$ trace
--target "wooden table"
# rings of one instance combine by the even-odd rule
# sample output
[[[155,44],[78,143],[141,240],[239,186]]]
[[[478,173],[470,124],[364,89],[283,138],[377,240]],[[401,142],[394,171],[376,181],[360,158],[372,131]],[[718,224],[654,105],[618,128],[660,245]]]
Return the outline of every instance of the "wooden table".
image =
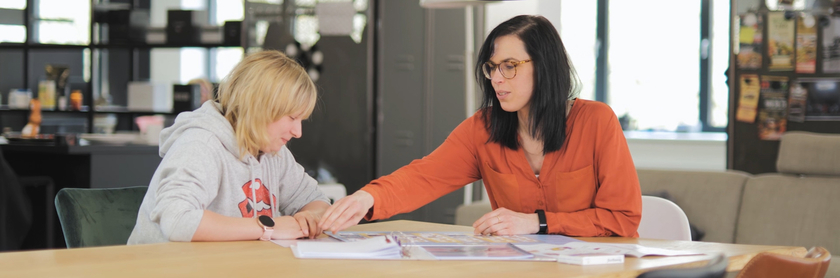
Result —
[[[697,266],[704,265],[711,255],[672,257],[647,257],[640,259],[628,257],[624,264],[587,266],[582,266],[548,262],[516,261],[428,261],[340,260],[295,259],[289,248],[284,248],[270,242],[254,241],[237,242],[195,243],[168,243],[133,246],[121,246],[0,253],[0,277],[253,277],[482,277],[633,277],[652,268]],[[730,259],[729,271],[738,271],[756,254],[763,251],[801,256],[807,252],[803,247],[767,246],[622,238],[580,238],[584,241],[639,244],[647,246],[706,252],[724,252]],[[362,231],[472,231],[472,227],[399,220],[359,225],[347,230]]]

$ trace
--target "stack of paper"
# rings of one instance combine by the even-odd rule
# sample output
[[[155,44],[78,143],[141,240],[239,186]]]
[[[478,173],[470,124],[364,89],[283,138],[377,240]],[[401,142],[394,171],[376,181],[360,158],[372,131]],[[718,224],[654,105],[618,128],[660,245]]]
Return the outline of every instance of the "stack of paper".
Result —
[[[617,252],[617,250],[606,250],[602,248],[604,246],[595,245],[591,245],[587,243],[577,246],[571,243],[562,245],[546,244],[518,245],[517,246],[533,254],[544,257],[554,258],[557,262],[581,265],[607,264],[616,263],[623,263],[625,255],[621,252]]]
[[[495,244],[491,245],[439,245],[421,246],[427,252],[428,252],[437,259],[446,260],[515,260],[532,259],[534,255],[514,246],[513,244]]]
[[[591,253],[589,254],[582,254],[560,255],[557,256],[557,262],[570,264],[585,265],[610,264],[617,263],[624,263],[624,255],[620,255],[601,253]]]
[[[401,258],[401,248],[396,241],[385,236],[380,236],[352,242],[312,242],[300,241],[295,245],[291,246],[294,256],[298,258],[319,258],[342,259],[397,259]]]
[[[697,255],[701,253],[646,247],[633,244],[612,244],[581,242],[570,242],[562,245],[546,244],[517,244],[516,246],[526,251],[541,257],[556,258],[557,262],[582,265],[618,263],[623,263],[625,256],[641,257],[651,255],[668,256]]]

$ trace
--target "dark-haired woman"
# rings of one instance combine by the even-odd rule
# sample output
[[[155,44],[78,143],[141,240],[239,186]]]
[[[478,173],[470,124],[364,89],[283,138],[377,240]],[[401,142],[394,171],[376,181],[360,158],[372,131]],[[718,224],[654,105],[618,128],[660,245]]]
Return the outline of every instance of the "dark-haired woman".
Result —
[[[397,214],[412,211],[442,196],[479,179],[483,180],[494,210],[484,215],[473,224],[476,234],[504,235],[542,233],[561,234],[572,236],[613,236],[636,237],[641,215],[641,198],[638,177],[619,123],[613,111],[605,103],[575,99],[577,79],[559,35],[551,23],[542,16],[516,16],[494,28],[482,46],[476,64],[476,77],[484,93],[484,100],[478,112],[460,124],[438,148],[429,155],[376,180],[330,207],[319,222],[320,227],[335,232],[356,224],[364,217],[369,220],[385,219]]]

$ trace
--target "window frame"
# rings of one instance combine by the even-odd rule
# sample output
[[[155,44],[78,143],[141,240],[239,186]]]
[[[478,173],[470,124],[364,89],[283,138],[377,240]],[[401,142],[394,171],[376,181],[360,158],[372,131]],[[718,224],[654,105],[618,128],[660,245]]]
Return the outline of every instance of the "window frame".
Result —
[[[711,124],[712,118],[710,109],[712,105],[711,78],[712,71],[711,64],[712,43],[711,42],[711,33],[713,21],[712,4],[712,0],[701,0],[700,37],[700,44],[697,49],[707,48],[702,51],[698,51],[698,66],[700,67],[699,82],[699,111],[698,118],[702,124],[702,132],[726,132],[728,126],[716,127]],[[597,16],[596,39],[597,53],[595,69],[595,100],[607,103],[609,91],[608,83],[609,61],[608,53],[609,45],[609,0],[597,0]],[[706,46],[702,46],[704,41],[708,42]],[[710,54],[703,57],[702,52]]]

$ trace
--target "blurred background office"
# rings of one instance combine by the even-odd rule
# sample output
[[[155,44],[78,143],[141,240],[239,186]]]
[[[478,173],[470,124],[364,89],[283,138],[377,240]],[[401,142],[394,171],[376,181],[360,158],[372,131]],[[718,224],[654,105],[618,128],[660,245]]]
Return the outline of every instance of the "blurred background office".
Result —
[[[518,14],[541,14],[557,27],[583,84],[579,97],[609,103],[622,124],[637,168],[699,170],[743,170],[754,174],[775,171],[773,162],[750,162],[742,158],[758,152],[774,156],[779,142],[764,142],[747,133],[736,142],[732,133],[755,129],[755,125],[736,124],[730,86],[732,46],[738,42],[732,31],[740,13],[784,9],[774,0],[521,0],[517,1],[435,0],[0,0],[0,123],[10,139],[28,122],[28,98],[43,98],[41,87],[53,80],[47,66],[69,69],[65,84],[45,100],[54,104],[44,111],[42,133],[58,135],[77,134],[93,144],[134,145],[116,157],[109,148],[99,155],[112,160],[72,160],[74,148],[55,156],[44,156],[37,149],[2,146],[12,168],[21,175],[45,175],[53,177],[57,191],[62,187],[118,187],[147,185],[159,160],[154,146],[138,149],[135,135],[145,132],[146,116],[162,117],[165,126],[180,112],[195,108],[207,86],[190,80],[206,80],[215,87],[245,54],[260,49],[278,49],[300,61],[318,86],[320,97],[315,112],[303,125],[304,137],[288,144],[300,164],[323,184],[341,187],[336,196],[352,193],[369,182],[433,151],[457,124],[475,112],[480,100],[473,73],[477,48],[492,27]],[[399,218],[453,224],[456,206],[487,199],[479,181]],[[57,170],[34,168],[43,160],[56,160],[66,164],[88,164],[89,177],[77,179]],[[800,130],[837,131],[836,121],[788,126]],[[794,1],[790,9],[807,10],[819,0]],[[68,105],[74,90],[82,95],[80,107]],[[121,163],[132,163],[131,170],[110,169]],[[114,133],[109,136],[96,136],[92,133]]]

